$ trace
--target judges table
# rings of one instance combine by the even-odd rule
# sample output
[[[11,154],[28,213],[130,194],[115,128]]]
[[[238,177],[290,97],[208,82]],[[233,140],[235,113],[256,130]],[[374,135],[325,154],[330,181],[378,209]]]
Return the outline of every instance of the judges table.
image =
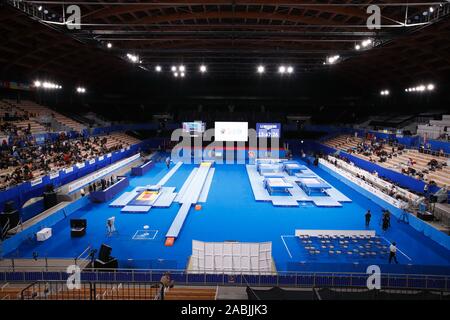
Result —
[[[271,177],[273,178],[265,178],[264,181],[264,185],[267,190],[268,190],[269,194],[271,194],[275,192],[288,192],[288,189],[293,188],[292,184],[287,182],[282,178],[277,177],[279,178]]]
[[[299,178],[298,182],[301,188],[309,195],[311,195],[311,193],[320,192],[324,189],[330,189],[331,187],[330,185],[323,180],[318,177],[313,177],[309,178]]]
[[[137,167],[133,167],[131,170],[131,174],[134,176],[141,176],[148,172],[150,169],[154,167],[154,164],[152,160],[149,160],[149,161]]]
[[[90,193],[90,197],[91,201],[96,202],[104,202],[110,200],[116,195],[127,187],[129,186],[129,181],[128,177],[122,176],[124,177],[119,177],[117,181],[112,185],[104,190],[96,191]]]

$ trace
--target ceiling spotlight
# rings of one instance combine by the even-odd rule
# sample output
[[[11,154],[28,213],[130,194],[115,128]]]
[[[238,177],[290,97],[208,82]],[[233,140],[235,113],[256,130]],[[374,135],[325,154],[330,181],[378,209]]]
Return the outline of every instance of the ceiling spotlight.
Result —
[[[39,81],[35,81],[34,84],[35,87],[40,87],[41,86],[41,82]]]
[[[432,7],[430,7],[429,10],[430,13],[434,12],[434,8]]]
[[[361,46],[358,44],[356,44],[355,47],[356,50],[360,50]]]
[[[292,74],[293,72],[293,67],[292,66],[288,66],[287,69],[287,73]]]
[[[181,72],[180,75],[182,78],[186,75],[185,74],[184,72]]]
[[[156,73],[157,72],[161,72],[162,71],[162,67],[159,65],[158,64],[155,68]]]
[[[207,67],[205,65],[201,65],[199,69],[201,73],[205,73],[207,71]]]
[[[179,67],[179,71],[182,72],[186,71],[185,70],[185,66],[184,65],[180,65]]]
[[[286,71],[286,67],[285,66],[281,66],[278,68],[278,72],[282,74],[284,74]]]
[[[260,74],[264,73],[265,71],[265,67],[263,65],[259,65],[257,68],[257,72]]]
[[[174,76],[177,77],[178,77],[178,72],[174,72]]]
[[[82,87],[77,87],[76,89],[77,93],[85,93],[86,91],[86,89]]]
[[[337,62],[337,60],[341,57],[338,55],[334,55],[336,56],[332,56],[328,57],[326,62],[329,64],[333,64]]]
[[[172,72],[174,72],[178,69],[174,66],[172,66],[171,69]]]
[[[434,84],[428,84],[427,86],[427,90],[430,91],[434,90],[435,88]]]
[[[110,42],[107,43],[107,48],[110,49],[112,48],[112,43]]]
[[[365,47],[369,46],[372,42],[372,41],[371,39],[367,39],[362,42],[362,46]]]
[[[135,63],[140,62],[139,57],[135,55],[128,53],[127,56],[129,60],[133,63]]]
[[[41,6],[39,6],[38,9],[38,11],[42,11],[43,7]]]
[[[389,90],[382,90],[380,93],[381,95],[386,96],[390,94]]]

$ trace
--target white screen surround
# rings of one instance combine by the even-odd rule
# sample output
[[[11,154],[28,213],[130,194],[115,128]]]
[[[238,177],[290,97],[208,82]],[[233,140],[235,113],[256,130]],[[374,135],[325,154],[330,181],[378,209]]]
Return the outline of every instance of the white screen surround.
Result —
[[[272,261],[272,242],[253,243],[231,242],[205,242],[193,240],[192,245],[192,253],[190,266],[188,271],[192,273],[215,273],[238,274],[244,273],[251,274],[270,274],[274,272]]]
[[[215,141],[231,141],[244,142],[248,141],[248,122],[215,122]]]

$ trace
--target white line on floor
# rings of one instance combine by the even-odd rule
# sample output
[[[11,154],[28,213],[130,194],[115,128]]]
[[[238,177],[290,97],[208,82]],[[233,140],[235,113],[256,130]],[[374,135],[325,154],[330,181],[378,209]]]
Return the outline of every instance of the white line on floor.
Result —
[[[412,259],[399,249],[398,248],[397,246],[397,250],[408,259],[411,261],[412,261]],[[391,242],[385,238],[381,236],[381,238],[385,240],[390,246]]]
[[[294,237],[296,236],[288,235],[282,235],[280,236],[287,251],[291,259],[292,259],[292,256],[290,251],[284,239],[284,237]]]

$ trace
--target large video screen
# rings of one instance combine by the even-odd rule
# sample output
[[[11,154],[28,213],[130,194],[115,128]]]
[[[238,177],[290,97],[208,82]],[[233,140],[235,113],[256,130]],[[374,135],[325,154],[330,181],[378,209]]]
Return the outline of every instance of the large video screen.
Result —
[[[204,133],[205,131],[205,123],[201,121],[194,121],[192,122],[183,122],[182,125],[183,132],[189,133],[191,137],[196,137]]]
[[[248,122],[215,122],[215,141],[234,141],[241,142],[248,141]]]
[[[280,138],[281,136],[281,124],[279,123],[257,123],[256,125],[257,137],[260,138]]]

